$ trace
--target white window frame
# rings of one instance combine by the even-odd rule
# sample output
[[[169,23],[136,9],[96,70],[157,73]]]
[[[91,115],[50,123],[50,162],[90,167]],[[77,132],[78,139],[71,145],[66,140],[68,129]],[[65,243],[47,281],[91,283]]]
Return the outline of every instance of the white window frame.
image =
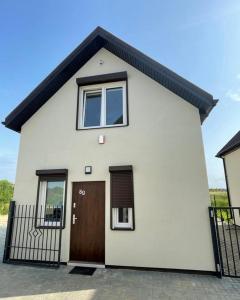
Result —
[[[133,229],[133,210],[132,208],[128,208],[128,222],[122,223],[124,222],[119,222],[119,209],[117,208],[112,208],[112,225],[113,229],[120,229],[118,228],[127,229]]]
[[[104,128],[111,127],[117,127],[126,126],[127,124],[127,107],[126,86],[126,81],[118,81],[120,82],[115,82],[103,84],[100,84],[84,86],[80,87],[79,92],[80,103],[79,107],[78,116],[78,129]],[[122,88],[123,90],[123,123],[121,124],[115,124],[107,125],[106,122],[106,90],[113,88]],[[101,104],[100,121],[100,125],[98,126],[84,126],[85,112],[86,94],[92,92],[99,92],[97,91],[101,91]]]
[[[51,180],[40,180],[39,185],[38,205],[37,217],[37,221],[39,221],[38,219],[40,218],[40,222],[37,222],[37,228],[38,226],[49,227],[60,227],[60,222],[50,221],[45,221],[45,212],[47,196],[47,189],[48,181],[51,182]],[[63,224],[64,212],[65,206],[64,208],[65,202],[65,196],[66,180],[67,179],[63,178],[64,186],[63,192],[62,207],[62,217],[61,215],[62,221],[62,226]],[[42,205],[42,210],[39,211],[39,207],[41,207]]]

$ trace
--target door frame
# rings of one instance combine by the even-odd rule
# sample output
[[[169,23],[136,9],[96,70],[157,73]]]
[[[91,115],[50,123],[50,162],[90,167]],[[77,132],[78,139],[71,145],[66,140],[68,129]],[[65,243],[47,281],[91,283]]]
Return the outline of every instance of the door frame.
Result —
[[[71,206],[70,223],[70,231],[69,248],[69,261],[71,261],[71,235],[72,223],[73,205],[73,184],[76,183],[80,183],[97,182],[103,182],[104,184],[104,258],[103,265],[105,265],[106,255],[106,250],[105,252],[106,246],[106,216],[105,218],[106,212],[106,181],[104,180],[83,180],[81,181],[71,181]],[[86,263],[83,261],[84,264],[89,263],[87,264],[91,264],[91,262],[86,262]],[[80,262],[82,262],[81,260]]]

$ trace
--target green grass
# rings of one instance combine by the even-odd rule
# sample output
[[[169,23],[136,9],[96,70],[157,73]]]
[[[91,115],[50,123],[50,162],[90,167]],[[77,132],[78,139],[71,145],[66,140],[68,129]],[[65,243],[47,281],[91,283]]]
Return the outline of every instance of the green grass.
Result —
[[[211,191],[210,189],[210,194],[211,206],[225,207],[229,206],[228,200],[227,193],[226,191]]]
[[[228,207],[229,205],[227,193],[226,191],[212,190],[209,191],[210,196],[211,206],[218,207]],[[220,209],[222,210],[217,210],[217,217],[221,219],[226,220],[231,218],[230,210],[224,209]]]

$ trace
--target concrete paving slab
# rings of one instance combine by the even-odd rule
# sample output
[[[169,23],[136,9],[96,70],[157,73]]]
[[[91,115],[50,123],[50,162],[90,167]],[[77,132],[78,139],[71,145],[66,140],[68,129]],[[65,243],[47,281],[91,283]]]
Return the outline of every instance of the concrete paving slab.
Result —
[[[92,300],[145,300],[168,299],[200,300],[207,299],[240,299],[240,279],[232,278],[225,278],[221,280],[213,276],[170,273],[166,273],[149,271],[138,271],[118,269],[98,269],[93,276],[88,276],[68,274],[72,267],[68,266],[62,266],[58,269],[7,264],[0,263],[0,299],[15,300],[19,300],[23,299],[30,300],[44,299],[65,300],[71,299]],[[6,225],[0,227],[0,259],[2,259]]]

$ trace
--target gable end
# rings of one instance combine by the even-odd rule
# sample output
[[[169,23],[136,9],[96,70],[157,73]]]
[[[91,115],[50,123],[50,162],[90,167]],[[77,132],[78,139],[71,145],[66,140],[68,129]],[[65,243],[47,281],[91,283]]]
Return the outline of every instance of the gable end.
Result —
[[[8,115],[3,123],[5,126],[15,131],[20,132],[23,124],[44,104],[93,56],[103,47],[154,80],[199,109],[202,123],[217,102],[211,95],[183,78],[124,42],[100,27],[97,27],[50,75],[49,75]]]

